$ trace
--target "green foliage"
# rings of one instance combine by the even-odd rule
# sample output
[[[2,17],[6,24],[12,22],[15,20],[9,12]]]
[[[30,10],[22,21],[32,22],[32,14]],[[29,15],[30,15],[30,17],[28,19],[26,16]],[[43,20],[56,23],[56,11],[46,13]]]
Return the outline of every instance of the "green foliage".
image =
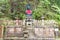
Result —
[[[11,0],[15,3],[13,4],[18,4],[15,6],[11,6],[10,2],[11,3],[9,0],[0,0],[0,18],[4,18],[2,17],[6,18],[5,17],[8,19],[9,17],[9,19],[13,19],[13,20],[17,18],[22,19],[23,19],[27,16],[25,16],[26,4],[30,3],[31,5],[31,6],[33,13],[32,14],[34,15],[32,15],[34,19],[36,19],[40,20],[41,19],[41,15],[42,16],[46,17],[44,18],[48,20],[51,19],[56,20],[59,24],[60,22],[60,1],[58,0],[52,0],[54,1],[50,0],[34,0],[27,2],[26,0],[22,1],[24,0]],[[11,13],[10,9],[11,11],[11,7],[15,8],[13,9],[13,13]]]
[[[60,17],[60,9],[56,3],[56,1],[54,0],[52,3],[51,0],[50,1],[48,0],[43,0],[45,1],[41,0],[40,1],[37,7],[33,12],[33,14],[36,16],[33,16],[37,19],[38,18],[39,19],[40,19],[43,14],[45,17],[45,19],[53,19],[56,20],[54,19],[60,20],[59,15]],[[53,5],[53,3],[54,3],[54,4]],[[36,17],[37,15],[37,18]],[[39,18],[39,17],[40,17],[40,18]]]

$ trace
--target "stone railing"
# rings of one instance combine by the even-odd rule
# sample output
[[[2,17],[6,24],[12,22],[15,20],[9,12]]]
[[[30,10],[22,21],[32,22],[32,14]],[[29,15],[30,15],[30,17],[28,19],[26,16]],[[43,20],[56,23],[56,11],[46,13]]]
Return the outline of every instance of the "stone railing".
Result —
[[[39,20],[34,20],[33,23],[35,26],[40,26],[51,27],[58,26],[56,21],[54,20],[43,20],[45,21]]]
[[[58,26],[56,25],[57,23],[57,22],[53,20],[43,20],[45,21],[39,20],[33,20],[33,26]],[[0,25],[6,25],[4,26],[11,25],[22,25],[20,26],[25,25],[25,20],[0,20]]]
[[[5,25],[3,26],[12,25],[14,26],[15,25],[22,25],[23,24],[23,20],[2,20],[0,23],[0,25]]]

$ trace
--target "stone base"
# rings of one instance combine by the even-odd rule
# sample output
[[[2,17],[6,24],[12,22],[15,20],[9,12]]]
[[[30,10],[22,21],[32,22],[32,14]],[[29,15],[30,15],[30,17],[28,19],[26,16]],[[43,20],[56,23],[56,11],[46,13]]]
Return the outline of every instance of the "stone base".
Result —
[[[3,40],[3,38],[0,38],[0,40]]]
[[[55,40],[55,38],[36,38],[34,39],[24,38],[22,39],[3,39],[6,40]]]

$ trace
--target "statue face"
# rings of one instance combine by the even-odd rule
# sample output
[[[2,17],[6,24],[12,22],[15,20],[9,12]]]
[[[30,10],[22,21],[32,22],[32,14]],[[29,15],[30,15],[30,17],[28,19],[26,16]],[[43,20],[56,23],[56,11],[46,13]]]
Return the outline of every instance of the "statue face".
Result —
[[[9,27],[8,29],[7,27],[6,34],[7,36],[12,37],[14,36],[19,37],[22,35],[22,28],[18,27]]]
[[[43,35],[43,29],[41,28],[35,28],[35,33],[38,37],[39,36]]]
[[[16,28],[16,33],[21,33],[22,31],[22,29],[20,28]]]
[[[14,33],[14,28],[8,28],[7,31],[9,33]]]
[[[37,28],[33,29],[35,30],[35,35],[39,37],[50,37],[48,36],[53,37],[54,35],[54,28],[44,28],[46,29],[42,28]]]

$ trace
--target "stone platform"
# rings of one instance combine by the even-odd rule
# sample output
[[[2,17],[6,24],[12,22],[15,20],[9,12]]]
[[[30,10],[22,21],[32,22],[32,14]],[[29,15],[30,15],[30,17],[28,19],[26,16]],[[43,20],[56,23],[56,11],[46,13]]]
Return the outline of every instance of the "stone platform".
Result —
[[[10,21],[6,21],[7,23],[5,23],[9,25],[5,26],[6,30],[5,28],[5,32],[3,36],[4,36],[3,39],[4,40],[55,40],[54,36],[55,38],[54,31],[54,25],[55,25],[53,21],[51,19],[50,21],[46,20],[45,19],[42,23],[42,20],[37,21],[39,20],[33,20],[33,21],[29,19],[30,20],[24,21],[26,20],[19,20],[19,24],[17,25],[16,26],[16,21],[15,20],[13,21],[12,19],[10,23]],[[4,21],[4,22],[5,22],[5,21]]]

